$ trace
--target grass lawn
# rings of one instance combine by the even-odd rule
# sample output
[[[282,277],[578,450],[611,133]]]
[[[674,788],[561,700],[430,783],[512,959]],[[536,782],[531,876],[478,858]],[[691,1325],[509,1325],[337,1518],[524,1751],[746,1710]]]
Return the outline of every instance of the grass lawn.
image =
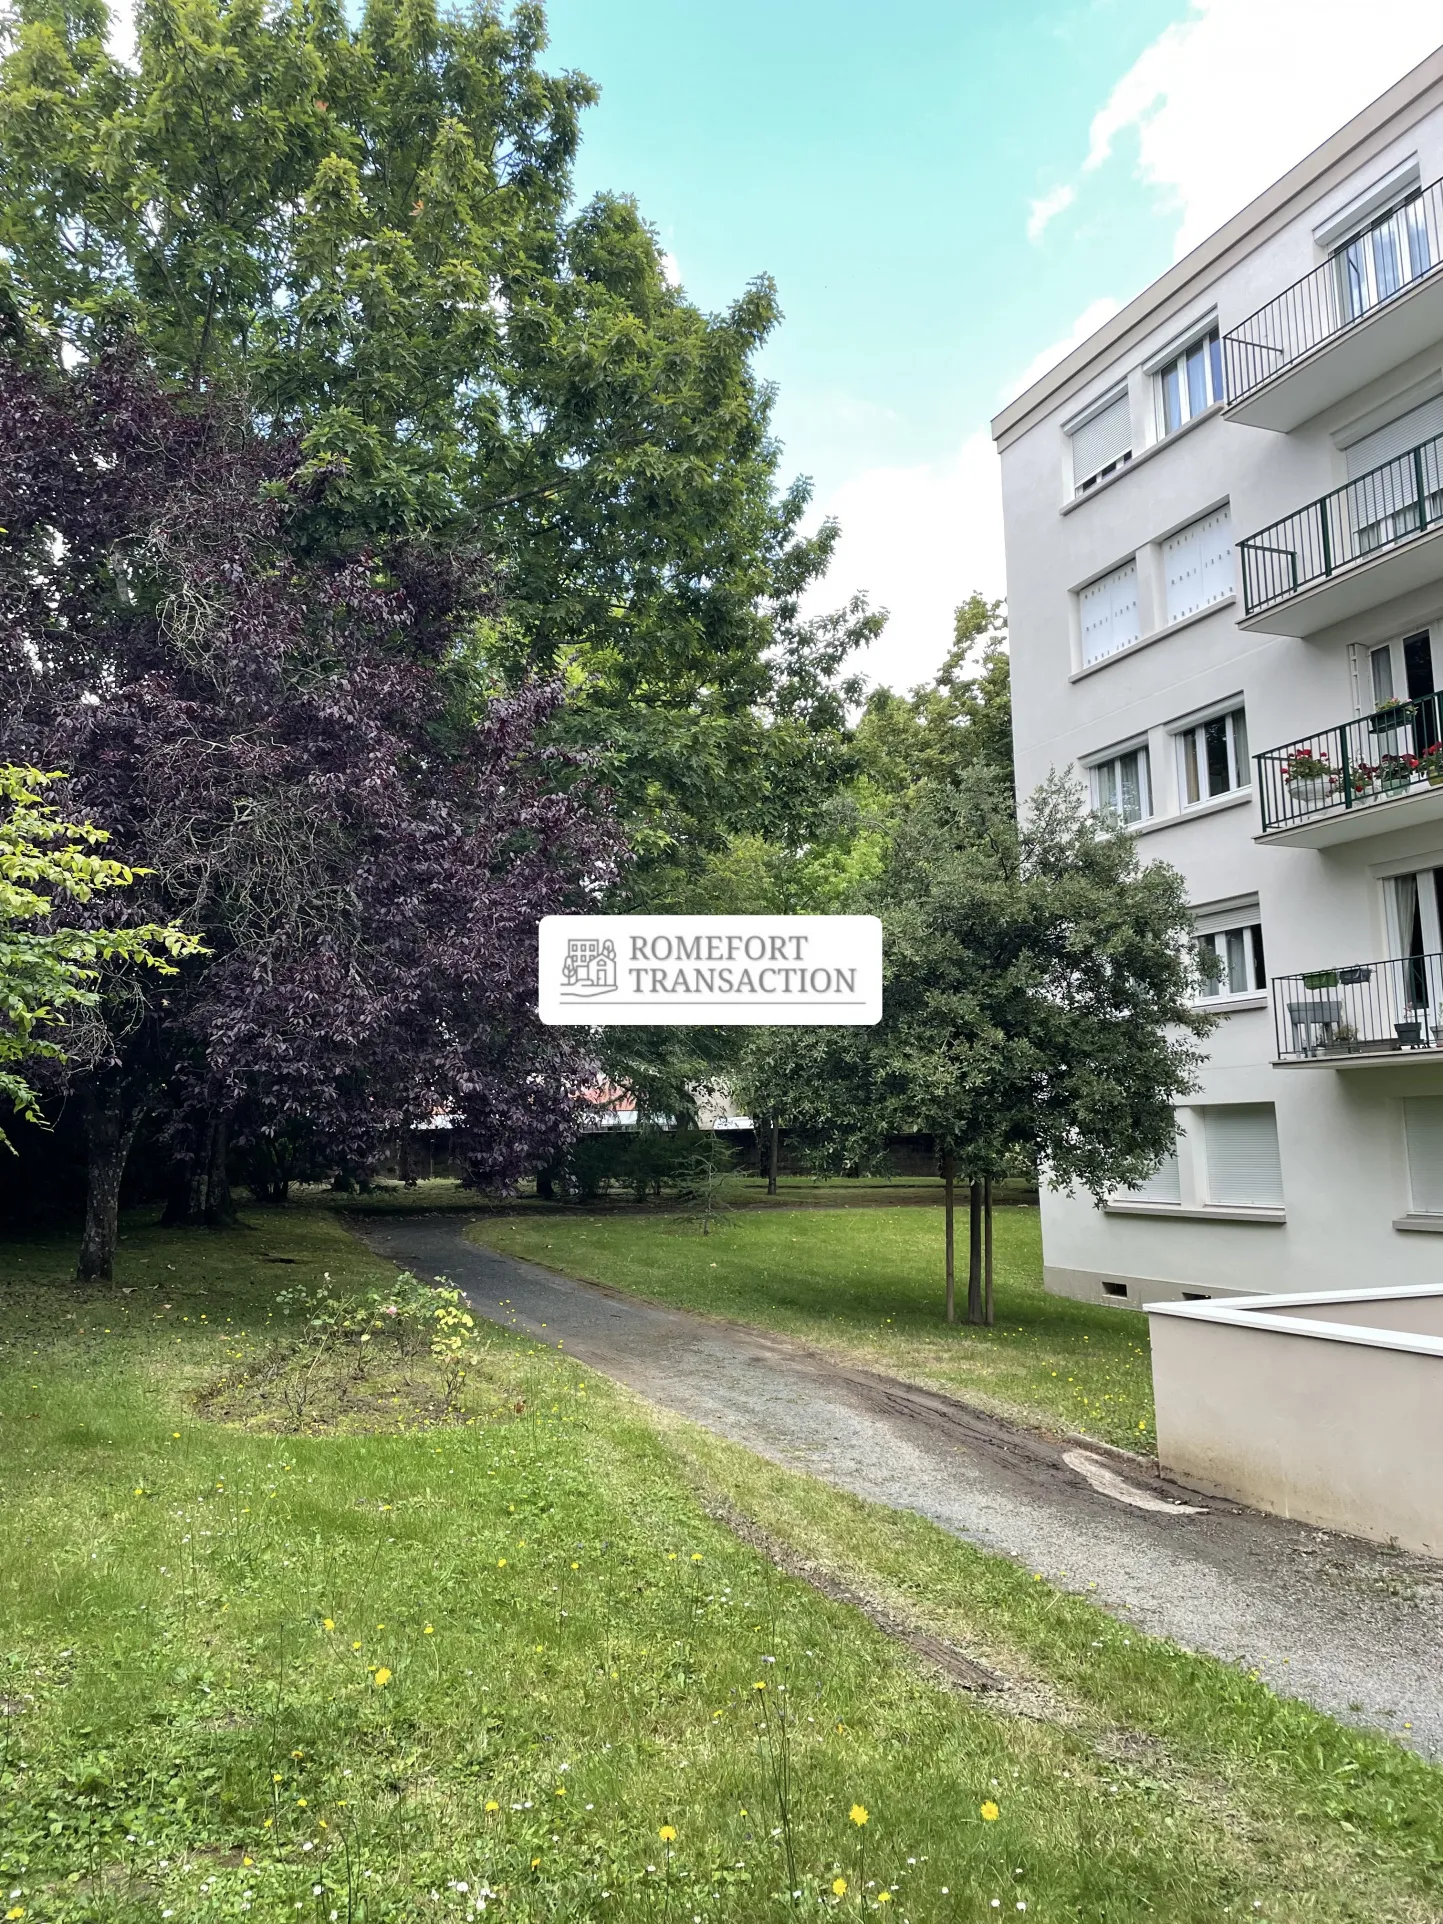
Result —
[[[929,1924],[1027,1914],[1027,1921],[1436,1920],[1443,1858],[1443,1776],[1396,1747],[1279,1700],[1239,1671],[1127,1632],[1099,1610],[916,1520],[870,1508],[658,1415],[555,1353],[486,1329],[459,1390],[448,1363],[382,1333],[365,1353],[274,1307],[278,1288],[392,1289],[394,1276],[327,1211],[296,1210],[223,1235],[129,1226],[114,1288],[81,1291],[66,1278],[74,1244],[0,1244],[0,1915],[34,1924],[227,1919],[384,1924],[477,1918],[647,1920],[649,1924],[872,1915]],[[720,1520],[736,1512],[1031,1684],[1023,1704],[949,1691],[857,1613],[776,1570]]]
[[[680,1307],[782,1331],[865,1364],[949,1391],[1006,1412],[1150,1453],[1155,1441],[1147,1323],[1142,1315],[1044,1294],[1038,1210],[1023,1205],[995,1212],[996,1325],[991,1331],[944,1325],[943,1316],[943,1218],[940,1210],[912,1207],[731,1215],[719,1232],[703,1238],[692,1221],[677,1214],[487,1218],[467,1232],[497,1249]],[[965,1313],[965,1269],[959,1281],[959,1313]],[[965,1267],[965,1213],[959,1218]]]

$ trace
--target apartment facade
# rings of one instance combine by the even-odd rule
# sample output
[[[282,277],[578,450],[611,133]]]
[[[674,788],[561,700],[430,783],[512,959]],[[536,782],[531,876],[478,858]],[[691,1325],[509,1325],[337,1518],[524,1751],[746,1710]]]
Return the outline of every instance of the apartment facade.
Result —
[[[1214,976],[1205,1000],[1219,1015],[1199,1089],[1179,1109],[1178,1153],[1142,1189],[1108,1199],[1043,1194],[1047,1287],[1072,1295],[1138,1303],[1160,1292],[1205,1295],[1443,1281],[1443,49],[1439,50],[1009,405],[992,424],[1002,461],[1018,781],[1023,794],[1053,768],[1075,767],[1098,810],[1128,824],[1145,853],[1181,870]]]

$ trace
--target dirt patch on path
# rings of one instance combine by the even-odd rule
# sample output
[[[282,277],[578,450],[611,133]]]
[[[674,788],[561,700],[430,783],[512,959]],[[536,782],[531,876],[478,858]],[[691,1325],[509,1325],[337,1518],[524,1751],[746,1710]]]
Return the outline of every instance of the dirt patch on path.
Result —
[[[563,1348],[652,1401],[790,1468],[805,1471],[869,1500],[906,1509],[1090,1597],[1148,1631],[1256,1670],[1275,1688],[1350,1721],[1387,1730],[1435,1759],[1443,1754],[1443,1565],[1213,1502],[1167,1481],[1152,1465],[1088,1440],[1085,1448],[1134,1490],[1160,1501],[1143,1508],[1109,1494],[1065,1460],[1080,1441],[1013,1425],[934,1391],[839,1363],[781,1337],[675,1310],[566,1277],[464,1241],[462,1220],[439,1216],[355,1219],[355,1227],[378,1252],[421,1274],[449,1275],[479,1315]]]

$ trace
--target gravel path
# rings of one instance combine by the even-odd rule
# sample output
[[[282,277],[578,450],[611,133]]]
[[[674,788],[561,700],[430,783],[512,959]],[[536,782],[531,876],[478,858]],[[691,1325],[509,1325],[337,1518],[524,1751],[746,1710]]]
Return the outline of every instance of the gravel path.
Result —
[[[1090,1593],[1119,1616],[1186,1646],[1255,1667],[1276,1688],[1343,1718],[1387,1730],[1431,1757],[1443,1759],[1443,1565],[1225,1505],[1169,1483],[1138,1461],[1097,1445],[1018,1428],[939,1394],[827,1359],[785,1338],[675,1310],[571,1279],[467,1242],[455,1217],[355,1218],[354,1227],[378,1252],[423,1275],[446,1274],[485,1318],[545,1339],[659,1404],[792,1469],[802,1470],[870,1500],[918,1513],[966,1540],[1010,1556],[1067,1588]]]

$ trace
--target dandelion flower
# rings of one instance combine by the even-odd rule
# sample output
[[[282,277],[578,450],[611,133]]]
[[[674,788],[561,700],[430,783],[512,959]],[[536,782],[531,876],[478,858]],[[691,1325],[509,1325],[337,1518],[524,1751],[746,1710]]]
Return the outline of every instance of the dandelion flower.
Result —
[[[847,1887],[847,1880],[843,1877],[839,1876],[832,1882],[832,1891],[835,1896],[840,1897],[846,1894]]]
[[[869,1817],[869,1813],[865,1807],[856,1802],[851,1808],[849,1813],[850,1821],[859,1828],[867,1824]]]
[[[487,1801],[484,1807],[487,1813],[498,1811],[500,1807],[497,1800],[492,1799]]]
[[[541,1860],[538,1855],[531,1860],[531,1868],[534,1869],[540,1866]]]
[[[981,1818],[987,1822],[996,1821],[1000,1815],[1000,1809],[995,1801],[988,1799],[979,1806]]]
[[[382,1666],[375,1671],[373,1680],[376,1687],[384,1687],[391,1681],[392,1673],[388,1667]]]
[[[497,1563],[497,1568],[503,1568],[507,1567],[507,1560],[504,1558],[498,1558]]]
[[[424,1627],[423,1634],[429,1636],[434,1634],[434,1630],[432,1625],[428,1623]]]
[[[658,1836],[665,1843],[674,1842],[677,1836],[676,1828],[669,1824],[665,1824],[659,1828]]]
[[[753,1686],[755,1690],[763,1691],[768,1687],[764,1681],[756,1681]]]
[[[335,1627],[334,1619],[327,1617],[323,1619],[322,1628],[328,1632],[334,1631]]]
[[[17,1920],[21,1918],[25,1915],[25,1907],[22,1905],[14,1905],[5,1912],[6,1920]]]

